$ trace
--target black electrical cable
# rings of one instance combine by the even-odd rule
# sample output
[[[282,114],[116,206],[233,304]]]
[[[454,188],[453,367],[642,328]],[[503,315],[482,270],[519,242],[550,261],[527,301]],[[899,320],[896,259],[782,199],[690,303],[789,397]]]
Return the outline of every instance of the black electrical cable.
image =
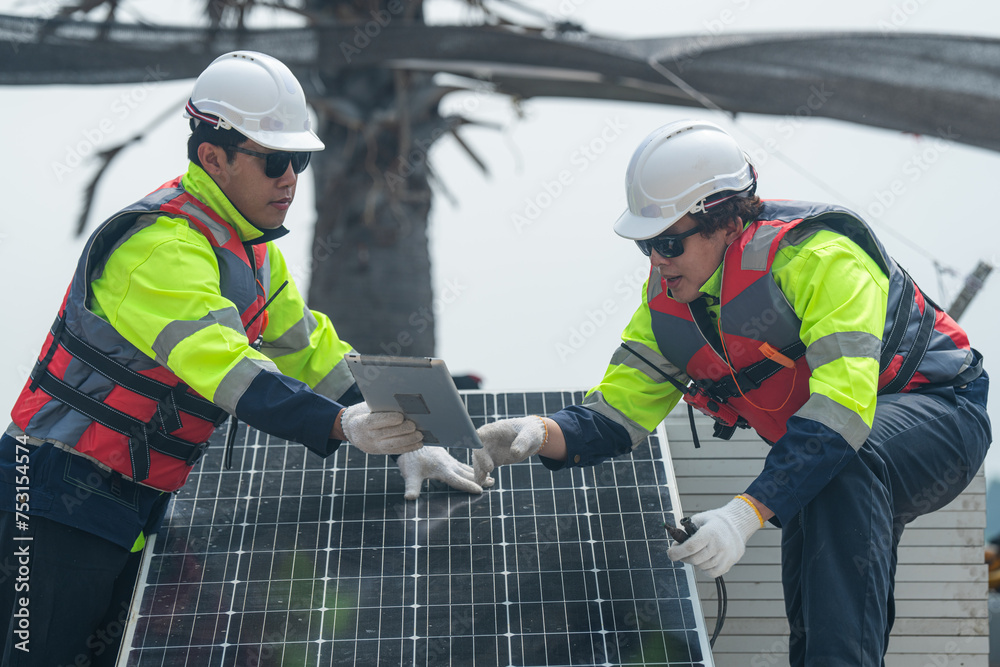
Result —
[[[710,641],[710,646],[714,647],[715,642],[724,624],[727,612],[728,598],[726,587],[723,577],[719,575],[715,580],[717,591],[717,596],[719,607],[717,614],[717,622]]]
[[[711,647],[714,647],[715,642],[725,622],[728,605],[728,595],[723,576],[715,577],[717,593],[717,603],[718,603],[716,624],[712,635],[709,641]],[[682,543],[697,532],[697,527],[689,517],[681,518],[682,529],[664,522],[664,526],[672,539],[678,543]]]
[[[724,580],[721,576],[715,578],[718,602],[717,622],[710,641],[710,646],[714,647],[715,642],[725,622],[728,604],[728,598]],[[672,539],[680,544],[697,532],[697,527],[689,517],[681,518],[682,529],[664,522],[664,526]],[[675,378],[666,373],[623,341],[621,347],[647,364],[682,393],[687,393],[688,387]],[[692,406],[688,404],[689,420],[693,438],[696,447],[700,446],[694,422]]]

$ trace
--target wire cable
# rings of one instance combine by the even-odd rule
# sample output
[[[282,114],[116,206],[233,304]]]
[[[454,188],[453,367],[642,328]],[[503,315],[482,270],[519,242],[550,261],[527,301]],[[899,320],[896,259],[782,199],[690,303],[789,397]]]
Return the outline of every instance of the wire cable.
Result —
[[[712,648],[724,625],[728,606],[728,595],[723,576],[715,577],[717,596],[717,613],[716,624],[709,642]],[[685,517],[681,519],[681,529],[666,522],[663,524],[669,535],[675,542],[682,543],[696,533],[697,527],[690,518]]]

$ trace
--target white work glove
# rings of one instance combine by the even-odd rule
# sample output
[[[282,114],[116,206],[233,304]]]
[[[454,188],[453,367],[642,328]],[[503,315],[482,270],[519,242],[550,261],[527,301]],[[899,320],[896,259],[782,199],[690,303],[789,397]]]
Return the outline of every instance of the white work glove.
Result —
[[[524,460],[537,453],[547,440],[547,428],[543,420],[538,415],[497,421],[481,427],[476,431],[484,448],[473,450],[473,457],[476,482],[483,485],[489,474],[496,466],[519,462]]]
[[[481,494],[484,487],[492,486],[494,482],[493,477],[486,477],[481,485],[474,480],[474,471],[472,467],[455,459],[443,447],[425,446],[417,450],[401,455],[397,460],[398,467],[405,481],[404,499],[413,501],[419,497],[422,483],[426,479],[432,479],[444,482],[455,489],[474,494]]]
[[[384,412],[372,413],[368,405],[364,402],[345,408],[341,418],[341,427],[347,439],[352,444],[368,454],[401,454],[421,448],[423,436],[416,428],[414,422],[405,419],[403,414],[398,412]]]
[[[695,534],[682,543],[676,544],[668,549],[668,556],[672,561],[680,560],[695,566],[704,571],[713,578],[724,575],[744,555],[746,542],[762,525],[758,513],[748,502],[737,496],[723,507],[694,515],[691,520],[698,528]]]

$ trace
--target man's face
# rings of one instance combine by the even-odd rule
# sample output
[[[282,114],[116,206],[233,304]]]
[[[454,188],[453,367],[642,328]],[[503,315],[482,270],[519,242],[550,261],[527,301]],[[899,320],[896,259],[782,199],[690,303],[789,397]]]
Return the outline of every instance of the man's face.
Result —
[[[288,209],[294,197],[297,179],[291,164],[279,178],[268,178],[265,173],[265,159],[238,152],[232,162],[227,161],[223,148],[211,146],[209,157],[200,156],[204,167],[225,195],[247,220],[260,229],[275,229],[283,224]],[[261,146],[252,140],[247,140],[240,147],[262,153],[277,152]]]
[[[739,236],[742,229],[741,223],[734,221],[727,226],[716,231],[707,237],[697,233],[682,240],[684,250],[680,256],[668,259],[663,257],[653,249],[650,256],[651,265],[659,271],[672,298],[681,303],[690,303],[701,296],[700,288],[714,273],[722,262],[728,245]],[[697,221],[691,215],[686,215],[665,230],[664,234],[677,235],[690,230],[697,226]]]

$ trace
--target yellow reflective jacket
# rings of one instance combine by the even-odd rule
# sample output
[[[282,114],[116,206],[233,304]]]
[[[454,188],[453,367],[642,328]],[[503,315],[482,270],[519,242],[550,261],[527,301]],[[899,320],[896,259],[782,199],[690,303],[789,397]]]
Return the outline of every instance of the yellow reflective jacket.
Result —
[[[730,248],[723,263],[702,288],[706,322],[699,326],[694,321],[701,307],[678,308],[656,280],[646,284],[641,305],[623,335],[624,346],[618,350],[602,382],[589,393],[584,404],[624,426],[636,443],[657,425],[682,396],[679,390],[664,380],[663,373],[686,383],[690,376],[705,387],[709,368],[714,365],[724,369],[715,375],[736,377],[723,358],[733,351],[724,347],[716,354],[709,343],[717,328],[724,341],[742,348],[742,357],[761,357],[756,348],[764,340],[779,348],[794,341],[805,358],[770,380],[769,401],[758,404],[750,400],[756,387],[736,388],[732,404],[763,434],[770,434],[773,442],[784,432],[784,420],[794,415],[817,421],[831,428],[857,450],[871,429],[877,393],[907,391],[921,385],[948,382],[966,372],[974,360],[966,335],[949,317],[935,308],[886,254],[867,226],[847,210],[801,202],[766,202],[762,214]],[[792,402],[778,411],[781,424],[770,424],[764,406],[775,406],[790,395],[796,377],[801,385]],[[758,278],[769,267],[771,281]]]
[[[159,217],[155,224],[140,230],[114,251],[105,265],[102,275],[92,283],[94,312],[108,322],[143,353],[158,359],[200,394],[232,413],[240,397],[239,388],[226,383],[226,375],[241,363],[248,362],[302,381],[319,393],[336,401],[354,382],[342,356],[352,350],[350,344],[340,340],[328,316],[308,308],[278,247],[239,213],[203,169],[192,163],[181,181],[185,190],[206,204],[235,229],[244,244],[266,243],[270,272],[270,297],[285,281],[289,282],[267,308],[267,322],[259,352],[248,345],[244,332],[216,321],[163,349],[153,349],[164,330],[178,320],[199,321],[234,308],[232,303],[221,296],[219,270],[211,244],[182,218]]]
[[[343,357],[352,347],[339,339],[327,316],[308,310],[274,241],[284,230],[261,231],[244,219],[202,169],[192,164],[187,174],[113,216],[91,236],[63,305],[30,379],[13,410],[15,424],[28,437],[74,449],[135,480],[166,491],[180,487],[203,448],[195,446],[207,440],[221,408],[263,431],[301,442],[324,456],[338,445],[328,437],[341,406],[336,402],[354,383]]]

